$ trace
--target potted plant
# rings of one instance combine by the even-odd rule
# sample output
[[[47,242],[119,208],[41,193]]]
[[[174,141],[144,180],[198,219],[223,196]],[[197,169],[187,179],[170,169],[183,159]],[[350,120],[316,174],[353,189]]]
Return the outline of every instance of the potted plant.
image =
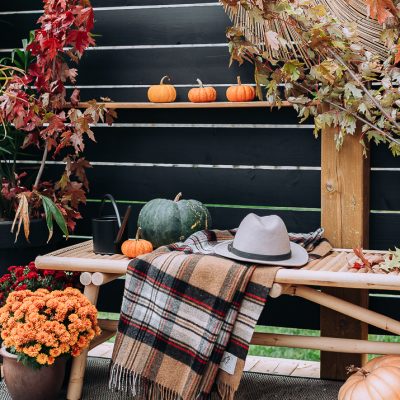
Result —
[[[77,289],[69,287],[63,290],[57,290],[50,292],[45,289],[39,289],[33,292],[29,290],[13,291],[8,297],[4,306],[0,308],[0,316],[1,336],[3,340],[2,354],[5,382],[13,400],[37,400],[56,399],[61,388],[65,371],[65,363],[69,356],[76,357],[80,355],[83,350],[89,346],[91,340],[100,333],[97,320],[97,310],[83,294]]]
[[[55,231],[54,226],[58,226],[66,238],[74,230],[77,220],[81,218],[78,208],[80,204],[85,203],[88,181],[84,170],[91,165],[82,155],[86,139],[95,140],[91,127],[99,121],[111,123],[115,112],[94,101],[89,101],[84,110],[78,108],[79,90],[75,89],[68,99],[65,84],[76,84],[77,69],[69,66],[79,61],[87,48],[95,44],[91,33],[94,23],[93,9],[88,0],[68,0],[60,2],[44,0],[44,12],[38,21],[40,25],[23,44],[23,48],[15,50],[9,59],[3,59],[0,66],[0,79],[3,83],[0,94],[0,254],[3,267],[15,262],[25,263],[31,260],[9,260],[10,249],[38,247],[51,240]],[[65,170],[57,181],[45,180],[43,174],[49,156],[60,157],[65,163]],[[36,168],[25,169],[21,164],[21,151],[35,147],[40,153]],[[33,255],[18,250],[16,254]],[[22,227],[25,235],[19,235]]]

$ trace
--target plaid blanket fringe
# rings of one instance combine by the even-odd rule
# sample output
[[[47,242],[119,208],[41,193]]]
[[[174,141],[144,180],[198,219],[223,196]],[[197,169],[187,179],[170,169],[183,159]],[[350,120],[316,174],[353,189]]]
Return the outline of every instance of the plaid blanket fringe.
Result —
[[[115,391],[128,393],[129,391],[135,399],[145,400],[183,400],[179,394],[173,390],[143,377],[139,374],[129,370],[117,364],[112,364],[110,371],[110,386]]]
[[[112,364],[110,371],[110,385],[114,391],[128,393],[130,392],[135,399],[146,400],[184,400],[181,395],[171,389],[149,380],[140,376],[140,374],[136,374],[129,370],[120,366],[121,365]],[[203,394],[196,397],[196,400],[217,400],[226,399],[233,400],[236,390],[232,386],[222,382],[217,384],[214,392],[210,394]]]
[[[212,255],[214,246],[224,240],[233,239],[235,231],[213,231],[199,231],[184,242],[160,248],[152,253],[133,260],[128,267],[120,319],[110,372],[109,386],[111,390],[130,392],[136,400],[210,400],[214,399],[232,400],[239,384],[253,331],[263,309],[277,268],[258,268]],[[309,234],[289,234],[292,240],[303,245],[310,251],[321,241],[323,229]],[[219,368],[226,353],[236,359],[236,368],[228,373]]]

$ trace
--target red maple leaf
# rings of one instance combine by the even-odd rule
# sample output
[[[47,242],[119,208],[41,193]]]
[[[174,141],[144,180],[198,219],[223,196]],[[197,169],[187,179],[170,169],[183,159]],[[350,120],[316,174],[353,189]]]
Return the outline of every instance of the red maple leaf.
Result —
[[[69,202],[73,208],[77,209],[79,205],[79,203],[81,203],[85,204],[86,202],[86,196],[85,192],[82,188],[82,183],[72,181],[70,182],[69,182],[65,190],[62,200],[65,201]]]
[[[48,38],[41,43],[42,49],[47,52],[46,53],[49,60],[53,60],[57,55],[58,53],[62,48],[62,46],[59,41],[55,38]]]
[[[54,134],[56,132],[62,131],[66,128],[64,123],[65,119],[62,114],[61,112],[60,116],[58,115],[52,115],[49,119],[48,117],[47,121],[49,125],[46,129],[42,131],[42,133],[49,134]]]
[[[71,45],[76,49],[78,53],[82,54],[85,49],[91,45],[95,45],[95,42],[88,31],[82,30],[71,30],[68,35],[66,41],[66,45]]]
[[[91,7],[82,8],[80,7],[76,7],[77,11],[77,14],[75,18],[75,23],[77,27],[79,27],[84,26],[87,31],[91,31],[93,29],[94,25],[94,15],[93,8]]]
[[[78,89],[74,89],[74,90],[70,98],[70,99],[72,106],[77,106],[80,100],[80,90]]]
[[[89,187],[89,183],[86,174],[86,169],[88,168],[92,168],[92,166],[89,161],[88,161],[83,157],[77,160],[72,162],[70,168],[71,173],[75,175],[83,184],[83,185],[87,190]]]

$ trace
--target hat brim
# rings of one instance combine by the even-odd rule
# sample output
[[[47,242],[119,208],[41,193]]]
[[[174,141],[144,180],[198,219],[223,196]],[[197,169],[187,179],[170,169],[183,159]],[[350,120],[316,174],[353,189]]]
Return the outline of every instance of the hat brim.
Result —
[[[229,251],[228,247],[234,240],[230,240],[219,244],[215,246],[214,250],[215,254],[228,258],[240,261],[246,262],[250,262],[255,264],[270,265],[280,266],[295,267],[301,266],[305,265],[308,261],[308,254],[306,250],[301,246],[295,243],[290,242],[291,254],[291,258],[286,260],[278,261],[262,261],[254,259],[248,258],[243,258],[238,256],[234,254]]]

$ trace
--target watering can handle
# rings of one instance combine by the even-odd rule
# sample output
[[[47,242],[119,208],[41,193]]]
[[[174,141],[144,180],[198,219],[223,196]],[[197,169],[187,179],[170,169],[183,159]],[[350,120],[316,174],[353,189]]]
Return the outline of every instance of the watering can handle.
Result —
[[[121,220],[117,205],[115,201],[115,200],[111,194],[105,194],[103,197],[99,211],[99,217],[103,216],[102,215],[102,213],[104,206],[106,197],[108,199],[109,199],[113,207],[117,218],[118,226],[121,227]]]

